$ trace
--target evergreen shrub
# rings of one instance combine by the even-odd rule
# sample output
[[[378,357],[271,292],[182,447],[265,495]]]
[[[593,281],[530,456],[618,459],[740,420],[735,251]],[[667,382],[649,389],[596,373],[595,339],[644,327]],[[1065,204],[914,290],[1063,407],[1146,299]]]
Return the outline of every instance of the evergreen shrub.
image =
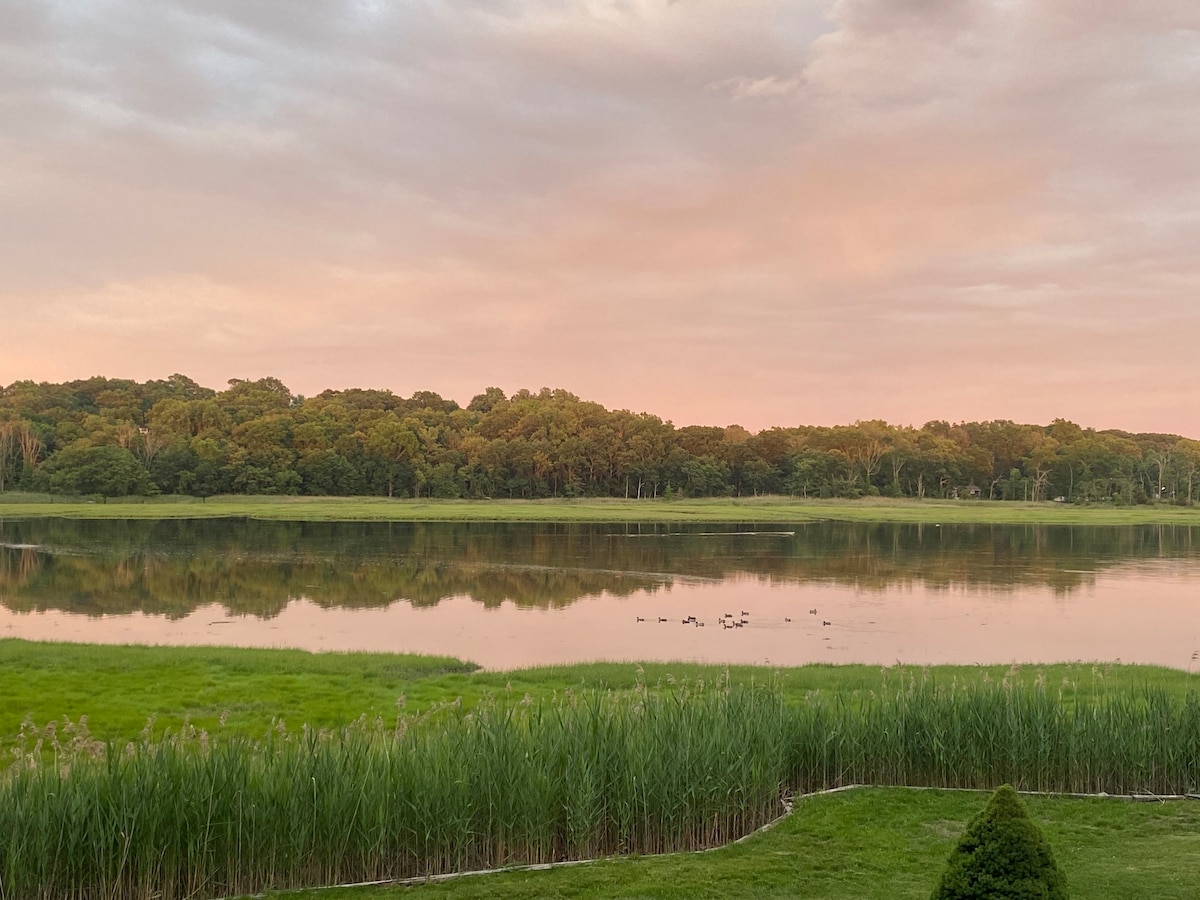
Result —
[[[983,812],[972,820],[951,855],[939,885],[932,894],[932,900],[1065,900],[1068,896],[1066,881],[1041,830],[1031,819],[1012,786],[1004,785],[994,792]]]

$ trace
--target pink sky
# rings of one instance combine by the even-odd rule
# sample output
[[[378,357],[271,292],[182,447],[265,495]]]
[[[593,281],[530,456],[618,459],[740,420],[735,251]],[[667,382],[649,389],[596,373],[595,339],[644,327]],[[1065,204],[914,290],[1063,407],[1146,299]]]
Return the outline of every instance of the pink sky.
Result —
[[[486,0],[333,0],[300,4],[227,0],[69,3],[22,0],[5,4],[0,46],[0,381],[188,375],[208,386],[273,374],[301,394],[345,386],[436,391],[465,403],[485,387],[563,387],[608,406],[651,411],[680,424],[831,424],[875,417],[917,426],[930,419],[1071,419],[1090,426],[1200,434],[1200,30],[1200,5],[1192,0]]]

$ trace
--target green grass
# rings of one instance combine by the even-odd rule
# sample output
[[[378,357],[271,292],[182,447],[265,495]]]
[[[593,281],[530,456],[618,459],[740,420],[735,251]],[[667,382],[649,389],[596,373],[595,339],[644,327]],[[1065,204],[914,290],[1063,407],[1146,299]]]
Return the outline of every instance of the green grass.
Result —
[[[278,719],[292,725],[308,724],[317,728],[342,727],[361,715],[395,717],[398,698],[408,690],[414,703],[425,705],[452,699],[475,666],[454,659],[390,654],[342,653],[315,654],[296,650],[262,650],[212,647],[156,647],[45,643],[0,639],[0,736],[12,737],[26,718],[38,723],[87,717],[91,733],[101,740],[128,741],[140,734],[149,719],[156,719],[156,730],[177,730],[187,721],[199,728],[214,729],[224,716],[227,734],[260,735]]]
[[[378,498],[223,496],[203,500],[189,497],[116,499],[96,503],[62,502],[48,495],[33,503],[27,494],[8,502],[0,496],[0,517],[141,518],[149,519],[235,517],[313,521],[377,520],[382,521],[644,522],[715,522],[796,523],[814,520],[885,522],[1008,524],[1200,524],[1200,509],[1164,505],[1121,507],[1104,504],[1088,507],[1051,503],[874,499],[860,500],[803,501],[777,497],[667,500],[602,499],[513,501],[406,500]]]
[[[706,853],[610,860],[550,870],[474,876],[413,887],[377,887],[266,895],[274,900],[300,900],[317,896],[325,900],[600,900],[607,898],[770,900],[903,900],[928,897],[959,834],[986,802],[986,793],[870,788],[804,798],[794,814],[775,828],[739,844]],[[1141,805],[1117,800],[1028,797],[1023,801],[1048,838],[1076,900],[1194,900],[1200,848],[1200,803],[1191,800]]]
[[[468,709],[457,703],[392,722],[365,722],[334,732],[272,730],[256,740],[195,732],[104,747],[76,728],[27,729],[17,758],[0,783],[0,884],[9,896],[41,899],[103,896],[118,900],[157,896],[165,900],[466,871],[515,864],[700,849],[746,834],[778,813],[782,796],[853,784],[991,788],[1003,783],[1044,791],[1181,794],[1200,791],[1200,693],[1178,700],[1153,690],[1063,702],[1044,682],[984,681],[945,685],[916,679],[850,698],[814,696],[791,706],[775,686],[737,687],[724,682],[622,692],[580,691],[533,703],[504,694]]]
[[[322,728],[342,727],[360,716],[393,718],[401,695],[410,711],[461,698],[470,707],[489,694],[510,693],[540,699],[571,689],[596,688],[631,691],[640,680],[650,685],[688,680],[714,682],[727,672],[735,684],[774,679],[789,702],[800,702],[812,691],[833,695],[878,690],[884,682],[930,675],[939,682],[1003,679],[1009,666],[889,667],[817,664],[774,670],[751,666],[728,667],[685,663],[594,663],[508,671],[477,671],[471,663],[442,658],[368,653],[313,653],[295,650],[201,647],[179,648],[47,643],[0,639],[0,747],[15,734],[26,717],[37,723],[87,716],[90,730],[99,739],[125,741],[135,738],[153,717],[158,730],[180,728],[185,721],[212,731],[224,714],[227,734],[259,735],[276,720]],[[1177,698],[1200,686],[1200,675],[1159,667],[1070,663],[1024,667],[1019,676],[1030,682],[1041,676],[1049,685],[1071,684],[1088,696],[1105,696],[1154,688]]]
[[[602,664],[485,673],[453,660],[371,654],[312,654],[296,651],[106,647],[1,641],[0,735],[28,714],[42,726],[8,743],[25,754],[0,782],[0,833],[21,836],[4,846],[0,883],[13,896],[68,896],[72,885],[108,878],[104,896],[139,896],[134,874],[176,896],[461,870],[497,864],[687,847],[720,842],[772,814],[779,792],[853,783],[991,787],[1004,781],[1048,790],[1194,792],[1200,773],[1200,697],[1188,672],[1139,666],[935,667],[808,666],[777,671],[674,664]],[[774,896],[796,882],[812,897],[926,896],[931,873],[974,808],[947,812],[928,807],[941,793],[880,793],[897,799],[894,821],[852,799],[809,799],[779,832],[707,856],[628,860],[547,873],[516,873],[418,889],[470,896]],[[1083,893],[1074,875],[1075,896],[1190,896],[1163,889],[1181,878],[1175,856],[1197,852],[1197,805],[1156,821],[1139,819],[1145,807],[1109,805],[1062,820],[1085,885],[1096,865],[1113,871],[1093,881],[1099,890],[1120,876],[1147,892]],[[920,848],[889,837],[906,818]],[[1112,851],[1117,842],[1142,850],[1121,864]],[[135,737],[152,714],[160,715],[154,738]],[[52,887],[31,893],[13,887],[19,878]],[[392,893],[344,892],[346,899],[400,896]],[[107,758],[91,735],[115,742]],[[286,735],[270,724],[281,716],[293,727]],[[792,849],[766,849],[790,833]],[[71,758],[77,770],[64,777],[59,764]],[[73,724],[83,712],[93,734]]]
[[[0,885],[12,897],[178,898],[469,869],[499,864],[627,853],[656,853],[724,843],[777,815],[787,756],[784,711],[768,689],[712,689],[642,694],[637,698],[593,692],[536,704],[501,698],[467,711],[457,704],[393,724],[364,722],[336,733],[274,730],[254,741],[197,734],[103,749],[77,732],[30,733],[25,755],[0,781]],[[53,762],[41,755],[46,745],[54,746]]]

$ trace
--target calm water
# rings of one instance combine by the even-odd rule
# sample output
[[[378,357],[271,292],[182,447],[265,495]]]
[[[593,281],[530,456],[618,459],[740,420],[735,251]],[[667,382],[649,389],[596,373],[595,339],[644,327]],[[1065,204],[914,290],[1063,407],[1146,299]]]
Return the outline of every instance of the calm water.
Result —
[[[891,663],[1117,660],[1200,669],[1200,527],[930,526],[811,523],[794,526],[289,523],[246,521],[99,522],[0,520],[0,635],[104,643],[214,644],[421,652],[455,655],[493,668],[599,659],[673,659],[789,665],[815,661]],[[728,628],[727,612],[744,625]]]

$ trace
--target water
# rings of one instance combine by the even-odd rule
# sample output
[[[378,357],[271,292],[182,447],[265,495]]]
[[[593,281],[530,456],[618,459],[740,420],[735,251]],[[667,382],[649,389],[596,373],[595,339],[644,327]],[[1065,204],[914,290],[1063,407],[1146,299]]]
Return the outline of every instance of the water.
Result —
[[[0,636],[107,643],[202,644],[433,653],[456,656],[496,668],[605,659],[675,660],[793,665],[811,662],[1001,663],[1089,660],[1155,663],[1200,670],[1200,527],[955,526],[810,523],[795,526],[290,523],[238,520],[132,521],[0,520]]]

